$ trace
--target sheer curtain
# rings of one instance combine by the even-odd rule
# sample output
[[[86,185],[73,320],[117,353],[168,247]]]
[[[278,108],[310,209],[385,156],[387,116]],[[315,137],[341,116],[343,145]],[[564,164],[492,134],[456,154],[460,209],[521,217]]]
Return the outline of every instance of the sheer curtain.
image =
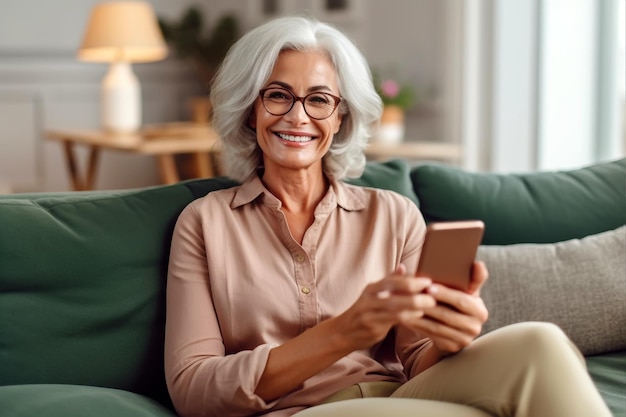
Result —
[[[500,172],[569,169],[600,161],[624,156],[624,6],[625,0],[493,0],[489,2],[478,0],[464,0],[464,64],[463,71],[464,89],[462,109],[463,131],[462,135],[466,153],[464,165],[470,169]]]

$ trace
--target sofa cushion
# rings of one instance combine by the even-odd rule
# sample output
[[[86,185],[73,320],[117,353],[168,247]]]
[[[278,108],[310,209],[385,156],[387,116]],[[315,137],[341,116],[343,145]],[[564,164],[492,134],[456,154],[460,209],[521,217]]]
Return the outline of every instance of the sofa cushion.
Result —
[[[196,199],[204,196],[210,192],[215,190],[229,188],[240,184],[236,181],[227,177],[217,177],[215,178],[197,179],[193,179],[182,182],[191,192],[194,199]]]
[[[522,174],[471,173],[457,168],[431,163],[414,167],[411,173],[414,188],[420,202],[420,208],[427,222],[441,220],[482,219],[486,224],[483,244],[538,243],[552,243],[585,236],[613,229],[626,223],[626,216],[624,191],[626,187],[626,158],[616,161],[601,163],[575,170],[560,172],[545,172]]]
[[[358,178],[349,178],[345,180],[348,183],[362,186],[378,188],[391,190],[410,198],[414,203],[418,203],[412,184],[410,177],[410,170],[408,165],[405,161],[398,159],[395,159],[383,162],[368,162],[365,167],[362,176]],[[206,195],[208,191],[220,188],[226,188],[239,184],[233,180],[226,177],[220,177],[218,178],[189,180],[184,183],[191,191],[196,198]]]
[[[0,322],[0,385],[50,383],[93,385],[123,389],[146,394],[169,405],[163,370],[163,346],[165,311],[165,286],[171,236],[176,219],[184,207],[199,195],[235,185],[234,181],[221,179],[121,191],[105,191],[8,195],[0,198]]]
[[[45,384],[36,384],[32,385],[16,385],[0,387],[0,404],[2,404],[2,415],[9,416],[66,417],[102,417],[106,416],[117,417],[176,417],[173,412],[154,401],[146,397],[121,390],[86,386]]]
[[[384,162],[370,162],[366,164],[364,171],[361,177],[356,179],[347,179],[346,182],[356,185],[392,190],[411,199],[416,204],[418,204],[418,199],[413,189],[410,174],[410,170],[408,165],[405,161],[398,159],[395,159]]]
[[[484,333],[512,323],[527,321],[548,321],[559,325],[585,355],[626,349],[626,234],[626,225],[616,229],[580,239],[574,239],[553,244],[520,244],[504,246],[483,246],[478,249],[477,258],[484,261],[488,267],[490,276],[481,293],[491,315],[484,327]]]
[[[164,293],[170,238],[178,214],[193,198],[186,186],[176,185],[124,192],[74,193],[25,198],[0,199],[0,227],[0,357],[0,385],[40,383],[59,383],[104,386],[148,394],[165,402],[169,400],[165,387],[163,373]]]
[[[622,417],[626,416],[626,393],[624,388],[626,383],[626,350],[623,351],[587,357],[586,361],[589,373],[602,396],[606,402],[615,417]]]

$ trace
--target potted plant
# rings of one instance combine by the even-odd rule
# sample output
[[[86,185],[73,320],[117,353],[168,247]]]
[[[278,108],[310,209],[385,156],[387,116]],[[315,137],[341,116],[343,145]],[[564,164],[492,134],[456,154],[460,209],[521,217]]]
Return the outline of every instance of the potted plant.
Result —
[[[206,90],[206,96],[192,99],[192,119],[197,122],[205,122],[209,120],[210,108],[208,98],[210,83],[218,68],[232,44],[239,38],[239,27],[237,18],[232,15],[222,16],[211,30],[205,27],[204,18],[200,10],[195,6],[190,6],[178,21],[169,21],[161,17],[157,18],[164,37],[177,57],[191,63],[196,71],[202,84]]]
[[[390,78],[383,78],[375,75],[374,79],[375,87],[383,103],[383,112],[381,116],[380,123],[376,134],[375,139],[382,142],[391,142],[396,143],[400,141],[404,138],[405,130],[405,112],[415,104],[416,98],[415,92],[411,86],[407,84],[400,84],[396,79]]]

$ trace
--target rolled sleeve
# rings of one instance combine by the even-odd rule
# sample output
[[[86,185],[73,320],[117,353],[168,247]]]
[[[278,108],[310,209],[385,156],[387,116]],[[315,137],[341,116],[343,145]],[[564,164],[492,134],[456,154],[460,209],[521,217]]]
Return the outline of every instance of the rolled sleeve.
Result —
[[[269,345],[262,345],[251,351],[243,351],[233,355],[208,357],[186,354],[184,349],[172,356],[171,360],[176,362],[178,358],[186,358],[177,365],[168,366],[168,385],[172,399],[178,413],[182,416],[249,416],[271,408],[275,405],[276,401],[266,402],[254,393],[257,384],[263,372],[270,350],[275,346]]]

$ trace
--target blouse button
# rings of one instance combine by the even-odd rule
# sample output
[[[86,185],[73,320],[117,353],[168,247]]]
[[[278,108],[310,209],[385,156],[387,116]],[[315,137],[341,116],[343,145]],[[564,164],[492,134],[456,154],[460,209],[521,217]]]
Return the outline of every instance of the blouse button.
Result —
[[[304,255],[300,254],[296,254],[295,256],[295,260],[299,263],[300,263],[304,262],[305,258]]]
[[[307,295],[312,291],[307,287],[302,287],[301,290],[301,292]]]

